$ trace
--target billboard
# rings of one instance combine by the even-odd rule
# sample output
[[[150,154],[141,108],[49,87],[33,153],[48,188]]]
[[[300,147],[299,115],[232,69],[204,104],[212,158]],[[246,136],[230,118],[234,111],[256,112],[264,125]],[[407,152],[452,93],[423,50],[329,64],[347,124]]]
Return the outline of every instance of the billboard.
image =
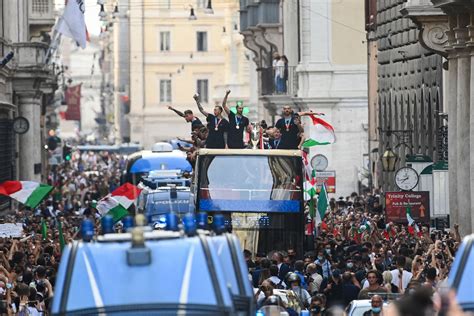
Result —
[[[385,197],[385,203],[386,221],[389,222],[391,221],[397,223],[407,223],[406,212],[407,207],[411,207],[411,216],[416,222],[429,223],[430,219],[430,200],[428,191],[421,191],[417,192],[386,192]]]
[[[317,171],[315,175],[316,181],[316,189],[319,194],[320,191],[323,183],[325,183],[327,191],[327,193],[336,193],[336,172],[334,171],[323,171],[321,172]]]

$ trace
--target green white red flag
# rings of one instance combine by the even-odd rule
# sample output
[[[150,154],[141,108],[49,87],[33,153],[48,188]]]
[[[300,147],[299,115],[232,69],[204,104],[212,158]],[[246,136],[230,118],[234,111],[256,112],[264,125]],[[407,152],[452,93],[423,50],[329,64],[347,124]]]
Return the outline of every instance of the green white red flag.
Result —
[[[333,126],[321,118],[317,117],[314,114],[309,116],[311,119],[314,126],[310,131],[310,137],[306,139],[302,146],[305,147],[312,147],[318,145],[326,145],[335,143],[336,139],[335,132]]]
[[[414,235],[415,235],[415,232],[419,237],[421,234],[421,232],[418,226],[413,218],[411,214],[411,208],[412,207],[408,206],[406,208],[406,215],[408,223],[408,230],[409,234]]]
[[[8,196],[31,208],[35,208],[52,190],[53,186],[48,185],[35,182],[31,181],[6,181],[0,184],[0,195]]]
[[[119,187],[110,194],[105,197],[98,202],[96,208],[102,216],[107,215],[111,215],[116,223],[124,217],[128,215],[127,209],[131,206],[139,195],[141,191],[139,188],[129,183],[125,183],[125,184]]]
[[[326,185],[323,183],[321,190],[319,194],[317,207],[316,218],[316,224],[321,223],[323,223],[324,218],[326,214],[327,210],[329,206],[329,201],[326,188]]]

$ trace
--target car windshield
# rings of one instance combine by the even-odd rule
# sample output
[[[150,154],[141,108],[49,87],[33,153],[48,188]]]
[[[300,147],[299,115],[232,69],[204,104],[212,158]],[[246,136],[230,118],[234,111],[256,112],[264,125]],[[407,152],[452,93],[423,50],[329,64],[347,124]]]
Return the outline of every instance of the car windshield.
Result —
[[[299,204],[291,202],[298,201],[302,198],[302,170],[300,157],[274,156],[204,156],[200,158],[199,181],[199,197],[201,202],[205,201],[203,211],[208,206],[209,210],[236,211],[231,207],[238,204],[242,210],[251,211],[272,211],[272,207],[276,207],[283,211],[286,207],[288,212],[299,211]],[[290,203],[273,203],[277,201]]]

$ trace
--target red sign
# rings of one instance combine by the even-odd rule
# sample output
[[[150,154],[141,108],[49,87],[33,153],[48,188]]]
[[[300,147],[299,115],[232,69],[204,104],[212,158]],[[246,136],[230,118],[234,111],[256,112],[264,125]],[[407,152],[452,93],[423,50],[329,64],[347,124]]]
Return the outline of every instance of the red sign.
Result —
[[[418,192],[386,192],[385,197],[385,209],[387,222],[407,223],[406,211],[409,206],[411,210],[411,216],[416,222],[429,223],[430,219],[429,191],[420,191]]]
[[[316,181],[316,191],[319,193],[321,189],[323,182],[326,186],[327,193],[335,193],[336,191],[336,172],[334,171],[324,171],[322,172],[316,171],[315,177]]]
[[[78,85],[69,87],[68,87],[65,93],[65,100],[68,106],[64,116],[65,120],[73,120],[80,121],[81,119],[80,102],[81,104],[81,84]]]

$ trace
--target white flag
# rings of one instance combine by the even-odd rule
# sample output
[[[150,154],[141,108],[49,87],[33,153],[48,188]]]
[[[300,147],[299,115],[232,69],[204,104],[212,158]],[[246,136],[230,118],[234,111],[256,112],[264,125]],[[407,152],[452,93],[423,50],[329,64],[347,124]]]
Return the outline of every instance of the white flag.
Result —
[[[81,46],[79,47],[85,48],[87,39],[85,19],[84,17],[85,7],[84,0],[68,0],[64,12],[58,23],[58,31],[64,35],[73,39]]]

